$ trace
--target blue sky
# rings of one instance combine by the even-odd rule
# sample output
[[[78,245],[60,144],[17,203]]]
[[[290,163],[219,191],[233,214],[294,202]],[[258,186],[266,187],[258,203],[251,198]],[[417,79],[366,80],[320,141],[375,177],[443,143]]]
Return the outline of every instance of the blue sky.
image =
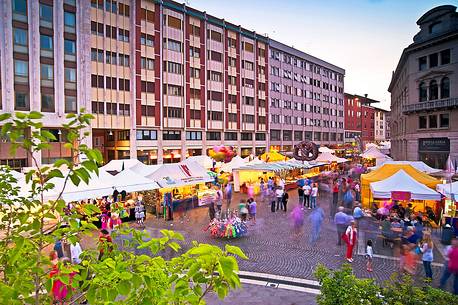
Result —
[[[190,6],[257,32],[263,34],[341,67],[346,70],[345,92],[362,95],[367,93],[369,97],[381,101],[380,107],[388,109],[390,105],[390,96],[387,90],[392,72],[395,68],[403,48],[412,43],[413,36],[419,31],[416,21],[428,10],[438,5],[451,4],[457,5],[455,1],[411,0],[330,0],[326,1],[294,0],[189,0],[185,2]]]

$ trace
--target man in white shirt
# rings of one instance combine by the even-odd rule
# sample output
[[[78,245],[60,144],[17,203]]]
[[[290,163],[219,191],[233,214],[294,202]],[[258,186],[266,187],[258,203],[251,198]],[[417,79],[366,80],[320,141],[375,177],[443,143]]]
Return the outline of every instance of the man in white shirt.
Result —
[[[310,199],[310,208],[314,209],[315,207],[316,209],[316,202],[318,194],[318,187],[317,183],[314,183],[311,190]]]
[[[277,188],[275,192],[276,194],[277,203],[276,208],[277,212],[279,210],[282,204],[282,199],[284,192],[283,188]]]
[[[80,264],[81,262],[80,256],[82,252],[82,250],[80,245],[77,241],[74,245],[72,244],[70,244],[70,248],[71,258],[72,263],[76,264]]]
[[[307,183],[302,187],[304,191],[304,207],[311,209],[310,208],[310,202],[311,186]]]

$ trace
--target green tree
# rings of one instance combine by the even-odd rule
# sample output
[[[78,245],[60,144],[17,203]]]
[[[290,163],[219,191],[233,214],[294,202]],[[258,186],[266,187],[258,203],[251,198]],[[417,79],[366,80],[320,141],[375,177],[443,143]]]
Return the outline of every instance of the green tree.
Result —
[[[98,165],[102,160],[101,153],[83,144],[85,138],[89,135],[86,131],[93,117],[82,110],[80,114],[67,114],[68,123],[61,126],[66,135],[64,146],[71,151],[72,161],[62,159],[49,166],[41,167],[35,157],[37,152],[50,148],[50,142],[56,140],[54,135],[42,127],[42,114],[35,112],[0,115],[1,135],[11,143],[11,155],[21,148],[26,151],[34,167],[26,173],[26,184],[20,189],[9,168],[5,167],[0,169],[0,254],[0,304],[44,304],[50,302],[50,293],[53,281],[59,279],[70,287],[69,292],[71,298],[86,298],[92,304],[205,304],[204,296],[211,291],[215,291],[223,299],[230,290],[240,286],[236,257],[247,258],[239,248],[227,245],[224,250],[212,245],[194,243],[189,250],[168,260],[160,256],[167,247],[177,252],[181,249],[179,242],[183,240],[183,235],[163,229],[161,238],[153,238],[146,232],[122,227],[118,234],[131,236],[123,240],[123,247],[107,251],[103,260],[98,260],[98,251],[94,249],[84,250],[82,263],[78,265],[58,264],[58,275],[50,277],[51,263],[46,249],[58,239],[64,238],[74,244],[82,234],[88,234],[97,228],[92,223],[100,212],[96,205],[86,204],[80,214],[64,214],[66,204],[62,197],[65,187],[70,181],[74,184],[89,183],[91,175],[98,174]],[[128,249],[150,249],[151,255],[136,255]],[[84,162],[78,162],[78,158],[82,153],[88,157]],[[56,194],[52,200],[47,200],[45,195],[51,192]],[[55,190],[56,185],[62,185],[62,189]]]
[[[412,280],[409,276],[399,276],[395,274],[380,287],[373,279],[360,279],[353,275],[350,264],[344,264],[341,269],[332,271],[321,265],[317,267],[315,274],[321,285],[321,293],[317,298],[318,304],[323,305],[356,305],[360,304],[389,305],[437,305],[458,304],[458,297],[445,291],[428,286],[422,287],[415,286]]]

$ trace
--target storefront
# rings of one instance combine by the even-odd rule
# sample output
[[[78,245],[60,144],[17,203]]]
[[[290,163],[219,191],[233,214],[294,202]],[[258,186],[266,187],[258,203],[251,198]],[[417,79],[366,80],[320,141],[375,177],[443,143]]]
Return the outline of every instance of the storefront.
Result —
[[[450,154],[450,142],[449,138],[420,138],[418,144],[419,160],[434,168],[444,168],[449,154]]]
[[[252,148],[251,147],[247,148],[242,147],[241,150],[241,157],[244,158],[250,156],[253,152]]]
[[[155,149],[151,149],[153,150],[137,150],[137,159],[143,163],[147,165],[153,165],[157,164],[157,150]]]
[[[181,150],[177,149],[164,149],[163,152],[163,163],[177,163],[181,161]]]

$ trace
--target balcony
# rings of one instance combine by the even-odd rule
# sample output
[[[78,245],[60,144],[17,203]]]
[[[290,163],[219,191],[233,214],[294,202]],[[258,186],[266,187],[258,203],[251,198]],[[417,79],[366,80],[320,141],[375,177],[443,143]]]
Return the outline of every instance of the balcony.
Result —
[[[415,113],[416,112],[431,111],[447,109],[456,108],[458,107],[458,98],[446,98],[448,99],[443,99],[418,103],[404,106],[403,109],[403,114]]]

